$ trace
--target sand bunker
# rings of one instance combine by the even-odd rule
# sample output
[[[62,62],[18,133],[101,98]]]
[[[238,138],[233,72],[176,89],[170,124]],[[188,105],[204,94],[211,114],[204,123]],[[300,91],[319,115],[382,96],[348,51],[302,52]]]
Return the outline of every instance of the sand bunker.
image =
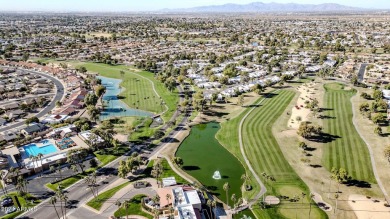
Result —
[[[280,199],[274,196],[266,196],[264,201],[265,201],[266,204],[271,205],[276,205],[280,203]]]
[[[307,121],[310,113],[310,109],[305,108],[305,101],[310,101],[310,98],[314,98],[313,97],[312,93],[314,92],[313,86],[315,85],[312,82],[298,87],[297,89],[300,93],[300,95],[295,106],[293,107],[291,112],[291,116],[288,123],[288,127],[292,128],[297,129],[299,128],[300,122]]]

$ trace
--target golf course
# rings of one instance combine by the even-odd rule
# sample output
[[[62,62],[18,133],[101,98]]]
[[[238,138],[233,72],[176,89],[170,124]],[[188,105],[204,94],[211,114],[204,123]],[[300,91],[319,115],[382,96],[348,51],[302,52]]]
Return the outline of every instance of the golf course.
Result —
[[[226,191],[223,190],[223,186],[226,182],[229,183],[228,198],[231,206],[230,196],[235,193],[237,199],[243,196],[242,195],[241,188],[243,184],[241,177],[245,172],[244,168],[239,161],[216,140],[215,135],[220,128],[220,124],[211,122],[206,124],[200,124],[192,127],[190,135],[184,140],[175,155],[182,158],[184,162],[183,167],[182,165],[183,170],[201,182],[210,192],[218,197],[221,201],[226,202]],[[222,179],[214,179],[213,175],[215,171],[219,171]]]
[[[161,117],[167,122],[171,117],[176,109],[176,104],[179,99],[177,91],[171,92],[164,86],[164,84],[156,80],[153,73],[145,71],[130,70],[128,66],[120,65],[109,65],[97,63],[82,63],[77,66],[84,66],[88,71],[97,73],[101,76],[122,80],[120,86],[124,88],[119,95],[123,102],[132,108],[137,108],[141,110],[148,111],[157,114],[165,112]],[[167,112],[165,104],[168,108]],[[122,70],[123,74],[120,74]]]
[[[324,131],[329,134],[336,136],[334,140],[326,144],[324,148],[323,163],[325,167],[329,170],[333,167],[346,169],[353,179],[372,183],[376,182],[373,173],[368,149],[365,143],[357,132],[352,122],[353,113],[352,112],[351,97],[357,93],[354,89],[345,89],[344,85],[336,83],[324,84],[325,90],[326,90],[324,103],[326,108],[325,113],[326,119],[324,123]]]
[[[309,190],[305,184],[294,171],[285,158],[277,142],[272,133],[272,126],[276,120],[286,108],[295,96],[295,92],[287,90],[273,92],[258,100],[259,105],[250,107],[237,117],[222,124],[222,128],[217,136],[221,143],[235,154],[239,154],[238,129],[238,125],[241,120],[248,112],[252,107],[256,107],[248,116],[243,123],[242,138],[246,156],[257,174],[265,184],[267,188],[267,195],[284,196],[289,198],[282,199],[280,204],[263,209],[258,206],[254,207],[253,211],[257,218],[296,218],[297,213],[300,218],[327,218],[326,214],[318,208],[310,204],[310,198],[308,198]],[[294,202],[290,201],[294,197],[300,197],[298,202]],[[274,180],[268,180],[263,174],[274,177]],[[228,134],[230,141],[223,136]],[[302,193],[308,194],[302,197]],[[237,133],[237,136],[233,133]]]

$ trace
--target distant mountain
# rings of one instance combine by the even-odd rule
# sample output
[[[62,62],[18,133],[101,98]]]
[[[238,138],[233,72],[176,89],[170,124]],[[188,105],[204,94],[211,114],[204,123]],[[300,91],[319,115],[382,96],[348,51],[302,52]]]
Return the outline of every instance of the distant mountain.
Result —
[[[255,2],[247,4],[232,4],[216,5],[196,7],[192,8],[172,9],[165,9],[162,11],[173,12],[205,12],[203,13],[212,12],[218,12],[223,13],[236,12],[240,13],[245,12],[250,12],[254,13],[259,12],[300,12],[323,11],[357,11],[368,10],[361,8],[353,7],[337,4],[331,3],[317,4],[306,4],[288,3],[284,4],[280,3],[270,3]]]

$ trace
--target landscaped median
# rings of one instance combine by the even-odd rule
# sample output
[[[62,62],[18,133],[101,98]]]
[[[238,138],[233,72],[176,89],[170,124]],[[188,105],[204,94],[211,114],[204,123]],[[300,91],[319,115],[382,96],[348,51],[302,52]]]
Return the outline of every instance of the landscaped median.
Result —
[[[142,198],[146,197],[146,195],[137,195],[130,199],[130,203],[128,204],[127,209],[123,207],[120,207],[114,214],[115,217],[123,217],[127,215],[139,215],[145,217],[149,219],[153,219],[153,217],[151,214],[145,213],[147,212],[142,209]]]
[[[121,147],[116,154],[111,154],[110,150],[114,150],[112,148],[110,149],[106,149],[105,153],[99,152],[101,151],[94,152],[94,154],[99,161],[100,163],[98,167],[96,168],[91,168],[87,169],[84,173],[79,173],[54,183],[47,183],[45,186],[50,189],[57,192],[59,184],[64,189],[74,184],[85,177],[89,174],[90,174],[97,170],[98,168],[103,167],[109,163],[113,161],[125,153],[127,147]]]
[[[130,182],[126,182],[124,183],[119,185],[108,190],[104,192],[103,192],[94,198],[87,202],[87,205],[99,211],[105,202],[115,195],[116,193],[130,184]]]

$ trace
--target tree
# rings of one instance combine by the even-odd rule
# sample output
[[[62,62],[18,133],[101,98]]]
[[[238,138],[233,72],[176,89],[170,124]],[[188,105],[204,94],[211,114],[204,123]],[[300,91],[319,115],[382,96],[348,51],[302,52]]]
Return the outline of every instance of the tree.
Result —
[[[244,96],[242,93],[238,98],[237,105],[242,106],[243,106],[244,100]]]
[[[385,120],[386,119],[384,115],[382,113],[378,113],[376,114],[372,117],[372,119],[373,123],[378,124]]]
[[[347,182],[350,178],[347,171],[343,168],[340,168],[338,169],[334,167],[331,170],[332,175],[332,179],[335,180],[338,184],[338,191],[339,193],[339,188],[340,184]]]
[[[121,78],[124,78],[124,75],[125,73],[122,69],[120,72]]]
[[[229,205],[229,199],[228,192],[230,188],[230,186],[228,182],[227,182],[223,185],[223,189],[226,193],[226,203],[228,207]]]
[[[88,154],[87,150],[85,149],[71,149],[73,150],[69,150],[67,154],[67,162],[71,164],[72,165],[77,165],[80,169],[83,174],[84,172],[84,167],[85,167],[83,163],[86,158],[87,158]]]
[[[322,127],[320,126],[316,126],[312,125],[308,122],[301,122],[299,128],[297,132],[297,134],[304,138],[310,138],[314,136],[314,135],[318,135],[322,133]]]
[[[358,83],[358,79],[357,75],[353,75],[351,79],[351,85],[352,83],[355,87]]]
[[[371,99],[371,96],[368,94],[364,92],[362,92],[360,96],[363,98],[369,100],[367,99]]]
[[[378,101],[379,99],[380,101],[383,97],[383,95],[381,91],[379,90],[374,90],[373,94],[373,98]]]
[[[99,118],[100,112],[95,106],[91,105],[87,107],[87,112],[91,120],[92,119],[95,123],[98,118]]]
[[[98,98],[102,97],[102,95],[106,92],[106,88],[102,85],[98,85],[97,87],[96,85],[95,92],[95,93]]]
[[[184,162],[182,158],[180,157],[175,157],[173,158],[172,159],[173,164],[174,163],[180,167],[184,164]]]
[[[244,182],[244,186],[246,189],[249,179],[250,181],[250,176],[246,174],[243,174],[241,177],[241,178]]]
[[[98,98],[95,94],[88,93],[85,97],[84,99],[84,103],[88,106],[90,105],[95,106],[97,102]]]
[[[59,214],[55,205],[57,203],[57,199],[56,196],[52,196],[49,201],[49,203],[53,205],[54,208],[57,215],[58,219],[60,219],[60,218]]]
[[[387,160],[388,160],[388,161],[390,165],[390,145],[386,146],[386,148],[384,150],[384,155]]]
[[[382,133],[382,128],[380,126],[376,126],[374,130],[374,133],[378,135],[378,136],[382,136],[383,132]]]
[[[168,201],[168,207],[170,205],[170,201],[172,197],[170,196],[172,195],[168,194],[166,196],[167,203]]]
[[[130,201],[126,200],[122,203],[122,208],[125,208],[126,215],[126,219],[128,219],[128,209],[130,206]]]

